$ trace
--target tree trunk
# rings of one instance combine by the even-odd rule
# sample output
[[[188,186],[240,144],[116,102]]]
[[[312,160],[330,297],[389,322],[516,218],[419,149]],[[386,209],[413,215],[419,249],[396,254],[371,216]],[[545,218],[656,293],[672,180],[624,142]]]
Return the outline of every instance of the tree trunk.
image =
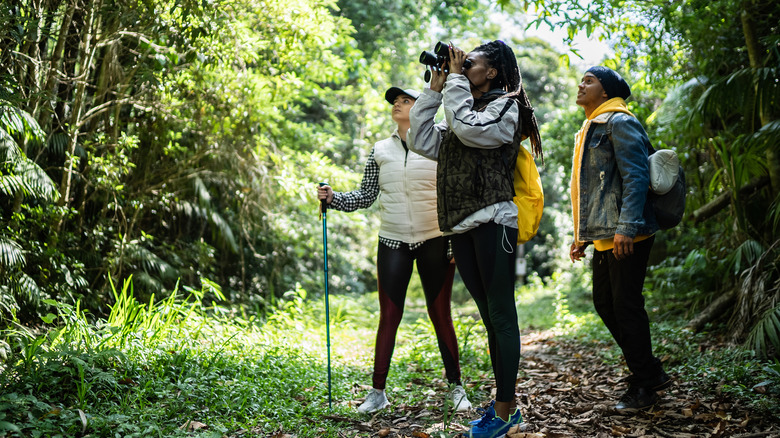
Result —
[[[39,80],[39,68],[41,63],[39,49],[39,45],[44,24],[44,11],[40,1],[32,1],[28,10],[29,15],[28,19],[26,32],[29,36],[20,52],[28,55],[25,59],[26,66],[23,76],[21,69],[18,77],[22,86],[21,90],[23,98],[23,109],[28,112],[31,112],[33,105],[32,96],[36,94],[40,87]],[[25,155],[26,153],[26,143],[25,145]]]
[[[763,67],[761,60],[764,50],[761,46],[755,33],[755,28],[752,21],[752,14],[749,10],[750,2],[743,2],[743,8],[741,14],[742,27],[750,63],[752,69],[757,70]],[[775,149],[771,147],[767,149],[766,156],[769,173],[771,190],[774,198],[780,190],[780,155]],[[762,104],[759,108],[759,117],[761,125],[756,131],[771,121],[771,115],[763,110],[764,106]]]
[[[49,124],[52,113],[48,102],[54,99],[55,93],[56,76],[60,70],[60,64],[63,58],[68,31],[76,9],[76,4],[78,0],[71,0],[66,6],[66,11],[63,17],[55,48],[52,54],[45,83],[43,90],[43,97],[46,103],[37,109],[40,110],[46,109],[41,115],[33,114],[40,122],[41,128],[46,132],[52,133]]]
[[[710,218],[729,205],[733,197],[731,189],[723,193],[708,203],[693,212],[692,216],[694,223],[699,223]],[[738,196],[741,197],[748,196],[757,190],[760,189],[769,183],[769,178],[764,176],[754,178],[744,186],[739,189]]]
[[[88,15],[83,31],[78,64],[80,69],[77,79],[77,85],[72,108],[70,121],[68,129],[69,143],[70,147],[66,159],[65,169],[60,187],[60,198],[59,202],[61,206],[67,206],[72,188],[75,150],[78,143],[78,135],[80,128],[80,122],[86,94],[86,85],[92,65],[92,60],[95,50],[92,43],[95,30],[95,12],[99,5],[95,5],[95,0],[91,0],[87,7]],[[60,220],[56,228],[59,232],[64,215]]]
[[[688,323],[686,326],[696,332],[700,331],[706,324],[716,319],[730,309],[731,309],[736,299],[736,289],[732,289],[717,298],[701,312]]]

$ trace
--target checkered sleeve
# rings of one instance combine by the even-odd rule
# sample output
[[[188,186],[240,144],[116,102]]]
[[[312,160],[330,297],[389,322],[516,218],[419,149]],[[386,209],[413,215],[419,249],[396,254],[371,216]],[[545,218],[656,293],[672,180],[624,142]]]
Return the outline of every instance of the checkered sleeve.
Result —
[[[336,210],[348,212],[354,211],[358,209],[370,207],[377,198],[379,193],[379,167],[374,158],[374,150],[372,149],[365,166],[363,178],[359,189],[348,192],[334,192],[334,197],[329,207]]]

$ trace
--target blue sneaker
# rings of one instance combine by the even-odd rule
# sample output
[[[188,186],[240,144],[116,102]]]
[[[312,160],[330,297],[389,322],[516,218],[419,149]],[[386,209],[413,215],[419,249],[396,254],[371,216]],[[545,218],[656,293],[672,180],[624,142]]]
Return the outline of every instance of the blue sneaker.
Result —
[[[478,420],[473,421],[469,423],[472,427],[469,433],[469,438],[500,438],[504,437],[511,427],[523,422],[522,416],[520,410],[516,409],[515,413],[510,416],[509,421],[505,421],[496,415],[493,406],[494,402],[493,402],[485,409],[481,409],[483,416]]]
[[[476,411],[480,416],[480,418],[473,420],[468,423],[471,427],[477,424],[482,420],[482,418],[486,416],[491,417],[495,417],[495,412],[494,407],[495,400],[492,400],[487,408],[477,408]]]

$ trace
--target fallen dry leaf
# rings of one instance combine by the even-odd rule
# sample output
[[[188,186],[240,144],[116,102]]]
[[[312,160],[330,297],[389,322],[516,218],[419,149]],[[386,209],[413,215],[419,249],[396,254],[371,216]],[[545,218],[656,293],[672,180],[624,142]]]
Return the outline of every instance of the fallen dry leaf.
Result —
[[[513,426],[508,430],[506,437],[509,438],[545,438],[545,434],[524,432],[523,426]]]
[[[179,427],[179,429],[184,430],[190,432],[206,428],[209,427],[205,424],[197,421],[188,421]]]
[[[631,428],[618,425],[613,425],[611,431],[612,429],[612,434],[615,436],[622,436],[631,433]]]
[[[82,423],[82,429],[81,433],[84,434],[88,425],[88,421],[86,415],[81,409],[77,409],[78,414],[80,419]]]
[[[613,406],[628,387],[625,364],[604,360],[605,354],[613,345],[601,342],[585,343],[556,337],[554,332],[534,332],[523,335],[524,353],[517,382],[518,406],[526,422],[523,427],[510,429],[506,438],[610,438],[622,436],[636,438],[721,438],[742,436],[761,438],[780,437],[780,424],[775,416],[741,404],[724,392],[718,395],[701,387],[700,382],[684,375],[673,375],[675,384],[663,393],[657,405],[650,409],[630,414],[616,412]],[[467,423],[476,418],[474,412],[460,413],[444,412],[442,408],[447,392],[438,378],[409,381],[410,386],[425,386],[419,390],[435,395],[418,402],[411,402],[399,396],[391,408],[375,415],[367,423],[365,417],[329,416],[327,421],[343,424],[341,438],[367,437],[392,438],[433,437],[466,438],[470,428]],[[465,383],[474,407],[485,407],[496,396],[492,376],[473,375]],[[256,435],[271,438],[293,438],[285,434],[273,435],[258,430]],[[364,396],[360,386],[354,384],[354,400]],[[703,347],[706,351],[729,347],[709,344]],[[244,438],[234,434],[224,438]],[[676,369],[669,365],[667,372]]]

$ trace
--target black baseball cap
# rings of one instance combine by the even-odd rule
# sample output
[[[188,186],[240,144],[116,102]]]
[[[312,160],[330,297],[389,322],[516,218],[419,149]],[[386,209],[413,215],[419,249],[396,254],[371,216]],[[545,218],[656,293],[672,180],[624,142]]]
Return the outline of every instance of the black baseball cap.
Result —
[[[418,91],[409,89],[405,90],[398,87],[392,87],[387,90],[385,94],[385,98],[390,104],[394,104],[396,98],[401,95],[407,95],[411,97],[416,100],[420,94]]]

